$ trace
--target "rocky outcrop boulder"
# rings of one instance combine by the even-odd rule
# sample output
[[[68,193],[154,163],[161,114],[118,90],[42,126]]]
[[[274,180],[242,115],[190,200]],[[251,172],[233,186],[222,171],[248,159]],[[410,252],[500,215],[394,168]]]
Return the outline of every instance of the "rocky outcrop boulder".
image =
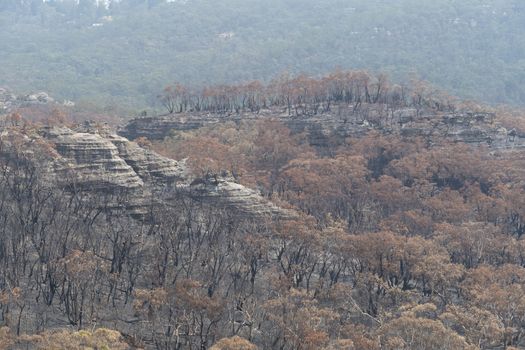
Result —
[[[54,98],[50,97],[48,93],[44,92],[37,92],[39,93],[35,93],[27,95],[19,99],[23,101],[23,102],[36,103],[50,103],[54,102]]]
[[[53,105],[57,103],[49,94],[45,92],[41,92],[33,93],[25,95],[17,95],[12,92],[6,88],[0,88],[0,114],[7,114],[15,111],[20,108],[25,107],[37,106],[42,105]],[[64,101],[63,105],[69,107],[74,106],[74,102],[70,101]]]
[[[196,179],[186,187],[188,191],[194,198],[215,203],[219,206],[237,209],[245,215],[252,216],[278,217],[282,218],[287,217],[292,217],[295,215],[291,210],[287,210],[277,206],[261,197],[256,191],[234,182],[233,179],[216,175],[208,175],[204,177]]]

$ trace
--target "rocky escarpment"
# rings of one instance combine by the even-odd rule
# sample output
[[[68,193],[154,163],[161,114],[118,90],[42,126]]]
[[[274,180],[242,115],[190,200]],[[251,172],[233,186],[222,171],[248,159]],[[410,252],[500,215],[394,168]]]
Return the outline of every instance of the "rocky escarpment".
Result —
[[[170,132],[174,130],[183,131],[187,131],[197,129],[203,126],[218,123],[222,120],[224,120],[221,116],[210,114],[173,114],[173,115],[150,117],[142,117],[135,119],[124,127],[119,130],[118,134],[130,139],[135,139],[139,137],[146,137],[150,139],[160,140],[170,135]]]
[[[287,217],[291,215],[288,211],[279,208],[263,198],[254,191],[241,185],[234,183],[232,179],[213,175],[214,182],[211,178],[197,179],[191,176],[184,161],[180,162],[161,156],[111,132],[106,128],[94,127],[88,124],[76,129],[71,129],[64,127],[50,127],[39,129],[36,134],[29,136],[14,130],[4,130],[1,139],[3,147],[1,151],[7,156],[13,149],[14,145],[29,152],[28,158],[37,158],[39,168],[50,184],[73,191],[113,194],[125,197],[124,203],[133,215],[144,215],[151,203],[170,199],[157,193],[182,193],[199,200],[230,208],[244,216]],[[46,148],[46,156],[37,155],[33,150],[36,146],[39,152]]]
[[[137,144],[115,134],[107,134],[105,138],[117,148],[119,157],[125,161],[133,170],[135,174],[147,183],[158,186],[162,186],[166,185],[171,186],[178,183],[184,183],[188,180],[189,174],[186,167],[185,162],[178,162],[168,158],[160,156],[154,152],[141,147]]]
[[[256,191],[234,182],[232,178],[227,178],[214,175],[209,175],[202,178],[195,179],[187,188],[192,197],[214,203],[221,207],[228,207],[236,209],[246,215],[251,215],[251,213],[258,213],[259,216],[272,217],[290,217],[294,215],[293,213],[275,205],[263,199]]]
[[[207,125],[214,125],[227,121],[274,119],[281,121],[294,132],[306,132],[312,146],[323,147],[330,142],[342,142],[349,137],[358,137],[373,129],[388,134],[397,134],[403,137],[423,137],[429,142],[434,143],[444,138],[454,142],[460,142],[472,144],[483,144],[495,148],[521,147],[525,145],[525,136],[512,129],[508,130],[496,121],[494,113],[478,112],[463,112],[449,113],[430,111],[419,111],[414,108],[402,108],[395,110],[388,110],[384,105],[373,105],[363,106],[357,111],[350,106],[333,106],[330,111],[314,114],[295,116],[291,116],[281,109],[263,110],[258,113],[245,113],[225,115],[193,112],[156,117],[138,118],[132,120],[119,130],[119,134],[131,139],[142,137],[154,140],[162,139],[175,131],[183,131],[194,130]]]
[[[103,191],[129,190],[131,192],[141,189],[144,185],[143,180],[121,156],[119,150],[115,144],[98,134],[85,132],[76,132],[67,128],[45,128],[41,133],[45,140],[50,143],[57,152],[58,156],[54,163],[54,170],[57,175],[57,182],[64,184],[74,184],[76,188],[84,190]]]
[[[280,110],[262,110],[256,113],[225,114],[203,113],[198,113],[192,112],[151,117],[141,117],[133,119],[118,130],[118,134],[132,140],[140,137],[144,137],[151,140],[161,140],[177,131],[189,131],[198,129],[205,126],[212,126],[227,122],[253,121],[267,119],[273,119],[283,121],[293,132],[308,132],[312,145],[322,145],[329,136],[338,134],[342,137],[348,136],[354,133],[362,133],[366,130],[359,127],[343,130],[339,128],[340,121],[331,119],[329,114],[325,114],[314,117],[290,117],[287,113]]]

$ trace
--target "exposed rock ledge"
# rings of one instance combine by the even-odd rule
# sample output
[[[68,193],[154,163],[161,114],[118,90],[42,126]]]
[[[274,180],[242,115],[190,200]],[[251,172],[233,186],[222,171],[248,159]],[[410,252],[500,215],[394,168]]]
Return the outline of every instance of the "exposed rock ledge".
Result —
[[[132,119],[117,132],[121,135],[133,140],[139,137],[145,137],[151,140],[161,140],[174,132],[179,131],[195,130],[205,126],[212,126],[227,122],[233,122],[270,119],[278,120],[289,127],[292,132],[297,133],[304,132],[308,135],[311,146],[324,147],[333,142],[342,142],[349,137],[360,137],[372,129],[387,134],[397,134],[403,137],[422,137],[433,143],[441,139],[447,139],[451,141],[471,144],[486,145],[493,149],[500,149],[520,147],[525,147],[525,136],[514,130],[508,130],[494,120],[496,116],[492,113],[484,112],[461,112],[451,113],[428,111],[418,113],[414,108],[403,108],[389,114],[384,113],[389,110],[384,105],[368,105],[361,113],[355,113],[347,106],[333,106],[332,111],[312,115],[290,116],[279,109],[272,109],[262,110],[258,113],[244,112],[240,114],[234,114],[224,115],[200,112],[190,112],[152,117],[143,117]]]
[[[186,186],[186,188],[192,196],[204,200],[216,203],[220,206],[234,208],[247,215],[255,213],[259,216],[284,218],[295,216],[292,212],[279,207],[261,197],[256,191],[234,182],[232,179],[225,178],[211,175],[204,178],[195,179],[192,183]]]
[[[30,153],[34,153],[31,148],[36,146],[43,147],[48,146],[53,155],[46,160],[45,175],[55,185],[83,191],[125,194],[128,199],[127,206],[137,214],[147,211],[146,203],[152,197],[152,193],[158,193],[165,189],[170,189],[185,193],[196,199],[211,202],[231,209],[245,216],[284,218],[292,216],[291,212],[276,206],[262,197],[255,191],[233,182],[232,179],[216,176],[199,179],[191,177],[184,161],[180,162],[161,156],[103,128],[94,128],[89,124],[74,130],[64,127],[41,128],[37,134],[30,137],[13,130],[4,131],[0,137],[1,143],[5,145],[12,143],[14,132],[18,138],[25,138],[24,147]],[[10,147],[3,147],[4,158]],[[159,201],[166,198],[154,198]]]

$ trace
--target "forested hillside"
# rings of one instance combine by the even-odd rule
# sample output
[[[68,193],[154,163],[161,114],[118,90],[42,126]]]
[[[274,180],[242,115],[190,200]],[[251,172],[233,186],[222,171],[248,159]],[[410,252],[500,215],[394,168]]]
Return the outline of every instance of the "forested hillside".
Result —
[[[292,72],[324,73],[339,66],[343,68],[361,68],[384,71],[400,82],[414,75],[464,98],[476,98],[487,102],[523,105],[525,101],[525,39],[521,34],[525,29],[525,9],[521,0],[475,0],[455,1],[441,0],[359,1],[355,0],[247,1],[233,0],[215,1],[195,0],[181,1],[125,0],[97,6],[95,0],[31,1],[8,0],[0,3],[0,39],[3,45],[0,60],[0,84],[22,93],[41,89],[60,99],[89,102],[101,108],[105,106],[139,108],[155,105],[158,92],[175,81],[197,86],[211,83],[269,79],[285,71]]]
[[[170,115],[137,117],[119,130],[121,134],[137,140],[129,141],[101,122],[73,123],[65,111],[55,110],[46,118],[30,121],[29,105],[2,118],[0,129],[0,349],[210,349],[215,350],[264,349],[287,350],[517,350],[525,347],[525,175],[525,130],[522,115],[506,109],[490,110],[475,104],[458,100],[419,82],[405,86],[393,85],[382,75],[373,76],[360,71],[337,71],[322,77],[283,77],[267,85],[217,85],[196,92],[179,84],[165,91],[162,99]]]
[[[519,0],[49,0],[0,0],[0,329],[0,350],[38,349],[185,350],[525,350],[525,111],[525,5]]]

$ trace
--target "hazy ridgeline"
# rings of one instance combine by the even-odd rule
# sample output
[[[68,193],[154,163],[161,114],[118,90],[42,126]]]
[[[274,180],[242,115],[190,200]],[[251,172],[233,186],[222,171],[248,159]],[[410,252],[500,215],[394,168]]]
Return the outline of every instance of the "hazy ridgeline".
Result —
[[[163,87],[176,81],[196,86],[213,84],[242,82],[255,79],[266,81],[285,71],[292,73],[306,72],[310,74],[325,73],[337,67],[387,72],[395,80],[401,81],[413,76],[426,80],[463,98],[474,98],[489,102],[522,105],[525,101],[525,71],[524,50],[525,4],[516,0],[474,1],[417,0],[381,1],[333,0],[249,1],[231,0],[217,1],[195,0],[166,2],[161,0],[128,0],[97,6],[95,0],[31,1],[5,0],[0,3],[0,39],[3,45],[0,60],[0,83],[21,92],[38,89],[47,91],[56,97],[89,103],[99,107],[142,108],[156,104],[156,96]]]

